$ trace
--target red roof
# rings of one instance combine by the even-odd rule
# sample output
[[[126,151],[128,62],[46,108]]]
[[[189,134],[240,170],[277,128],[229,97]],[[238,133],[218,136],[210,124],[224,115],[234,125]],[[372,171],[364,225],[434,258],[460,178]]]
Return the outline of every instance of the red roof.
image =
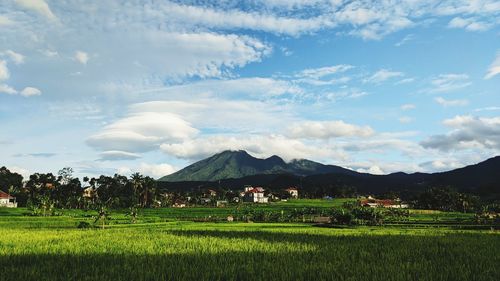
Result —
[[[361,205],[364,205],[368,203],[374,203],[378,205],[386,206],[395,205],[395,203],[393,200],[389,199],[365,199],[360,201]]]
[[[15,198],[6,193],[0,190],[0,199],[13,199]]]
[[[298,189],[294,187],[290,187],[290,188],[285,189],[285,191],[297,191]]]

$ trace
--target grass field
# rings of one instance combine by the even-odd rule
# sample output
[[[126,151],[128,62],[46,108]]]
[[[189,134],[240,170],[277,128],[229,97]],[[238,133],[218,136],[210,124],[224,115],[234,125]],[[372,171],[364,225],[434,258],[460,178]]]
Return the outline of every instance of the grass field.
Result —
[[[76,224],[81,221],[91,221],[90,213],[76,210],[63,210],[58,217],[25,217],[26,209],[0,209],[0,280],[500,280],[500,235],[497,231],[483,230],[462,230],[444,225],[440,227],[369,227],[365,226],[338,228],[317,227],[311,224],[297,223],[215,223],[184,221],[174,219],[182,212],[205,216],[216,213],[231,212],[230,208],[212,208],[160,209],[144,210],[137,224],[130,224],[127,217],[119,211],[114,211],[112,223],[105,229],[77,229]],[[317,206],[340,203],[331,202],[295,201],[257,208],[273,208],[302,207],[309,204]],[[416,213],[413,220],[435,220],[436,214]],[[458,215],[439,213],[437,220],[456,219]]]

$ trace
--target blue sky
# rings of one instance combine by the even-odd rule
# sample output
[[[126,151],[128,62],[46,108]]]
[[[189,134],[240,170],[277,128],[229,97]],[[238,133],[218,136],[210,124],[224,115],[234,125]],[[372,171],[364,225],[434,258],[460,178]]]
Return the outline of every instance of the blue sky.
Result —
[[[276,154],[287,160],[303,158],[379,174],[401,171],[442,171],[481,161],[500,154],[500,1],[361,1],[323,0],[185,1],[91,1],[7,0],[0,3],[0,144],[1,164],[25,175],[35,172],[55,172],[65,166],[73,167],[78,175],[90,175],[139,172],[156,177],[171,173],[190,163],[227,149],[243,149],[260,158]]]

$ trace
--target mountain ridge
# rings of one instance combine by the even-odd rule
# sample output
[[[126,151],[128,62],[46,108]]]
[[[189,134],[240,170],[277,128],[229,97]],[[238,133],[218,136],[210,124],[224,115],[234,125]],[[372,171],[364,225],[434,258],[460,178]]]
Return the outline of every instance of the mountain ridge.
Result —
[[[176,172],[157,179],[160,181],[174,182],[183,181],[214,181],[263,174],[291,174],[299,176],[307,176],[315,174],[335,173],[348,174],[353,174],[357,172],[338,166],[332,165],[327,165],[309,160],[305,159],[295,159],[286,163],[281,157],[274,155],[263,159],[254,157],[243,150],[232,151],[227,150],[194,163]]]
[[[224,187],[236,190],[247,184],[262,186],[273,189],[285,188],[291,186],[296,186],[311,196],[321,196],[321,194],[334,194],[343,189],[352,189],[362,193],[380,194],[393,191],[403,194],[412,194],[434,186],[449,186],[465,192],[471,192],[489,198],[500,198],[500,156],[493,157],[479,163],[443,172],[431,173],[416,172],[412,173],[397,172],[384,175],[376,175],[365,173],[361,173],[333,165],[326,165],[308,160],[293,160],[287,163],[277,156],[264,159],[258,159],[243,151],[236,152],[226,151],[197,162],[171,175],[164,177],[158,181],[160,187],[172,190],[192,190],[207,187]],[[207,170],[199,169],[215,160],[226,163]],[[219,179],[213,179],[216,175]]]

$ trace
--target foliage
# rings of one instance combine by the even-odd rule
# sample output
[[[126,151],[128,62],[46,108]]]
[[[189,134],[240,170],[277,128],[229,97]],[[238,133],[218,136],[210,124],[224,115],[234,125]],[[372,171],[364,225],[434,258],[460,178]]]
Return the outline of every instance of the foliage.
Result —
[[[336,229],[314,227],[310,224],[286,223],[230,223],[156,222],[144,223],[139,227],[129,224],[122,212],[123,224],[110,224],[105,231],[75,229],[76,222],[81,221],[83,211],[67,210],[66,216],[29,218],[18,215],[21,210],[7,210],[0,218],[0,265],[2,269],[2,280],[248,280],[454,280],[458,281],[473,280],[483,281],[498,280],[500,276],[499,234],[488,231],[458,231],[447,228],[364,227]],[[152,219],[164,210],[150,208],[148,217],[140,219]]]
[[[77,228],[82,229],[91,228],[91,224],[85,221],[80,221],[77,226]]]
[[[452,188],[448,187],[432,187],[425,191],[420,194],[417,198],[415,203],[415,207],[422,209],[430,209],[448,211],[454,211],[473,212],[479,208],[479,197],[467,194],[458,192]]]

